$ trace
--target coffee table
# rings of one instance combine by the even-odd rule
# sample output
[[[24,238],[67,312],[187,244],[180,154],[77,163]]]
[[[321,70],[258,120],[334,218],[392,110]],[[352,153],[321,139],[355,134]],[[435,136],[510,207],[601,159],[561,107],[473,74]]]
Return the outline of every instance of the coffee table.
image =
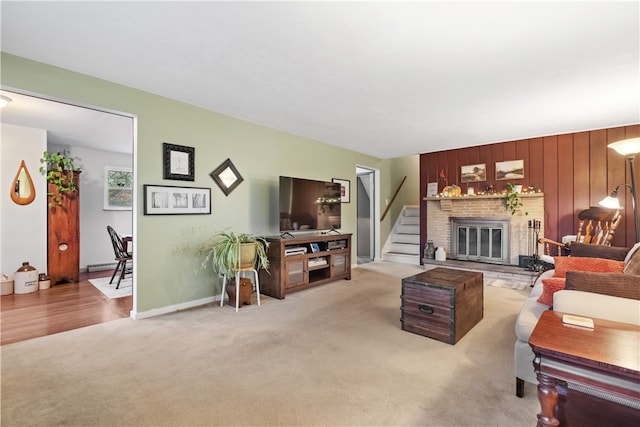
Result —
[[[403,330],[421,335],[454,345],[459,340],[483,318],[483,274],[479,272],[466,271],[439,267],[402,279],[401,310],[401,322]]]
[[[640,326],[598,319],[594,319],[594,329],[565,325],[562,320],[563,313],[548,310],[541,316],[528,341],[535,355],[533,363],[539,383],[537,392],[542,411],[538,414],[538,426],[576,425],[581,426],[640,426]]]

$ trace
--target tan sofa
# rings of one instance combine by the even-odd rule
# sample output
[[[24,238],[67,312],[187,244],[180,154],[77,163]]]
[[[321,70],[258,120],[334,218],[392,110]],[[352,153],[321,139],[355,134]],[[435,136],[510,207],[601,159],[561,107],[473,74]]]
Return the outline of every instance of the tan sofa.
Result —
[[[610,247],[578,244],[574,243],[572,247],[572,257],[606,258],[625,262],[625,272],[619,273],[566,272],[566,288],[553,294],[553,309],[560,312],[633,324],[640,325],[640,244],[636,244],[632,249]],[[514,359],[516,382],[516,395],[521,398],[524,394],[524,381],[537,385],[537,380],[533,365],[534,354],[528,342],[530,336],[542,313],[552,308],[537,301],[543,291],[542,279],[554,276],[554,269],[540,274],[520,311],[515,324],[516,341],[514,345]]]

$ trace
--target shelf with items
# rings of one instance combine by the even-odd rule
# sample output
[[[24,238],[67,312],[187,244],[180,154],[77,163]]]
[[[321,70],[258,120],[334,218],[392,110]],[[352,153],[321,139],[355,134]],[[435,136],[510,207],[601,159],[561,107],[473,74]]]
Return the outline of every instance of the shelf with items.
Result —
[[[307,262],[309,270],[313,270],[317,269],[328,268],[329,264],[327,260],[327,257],[317,257],[313,258],[309,258]]]

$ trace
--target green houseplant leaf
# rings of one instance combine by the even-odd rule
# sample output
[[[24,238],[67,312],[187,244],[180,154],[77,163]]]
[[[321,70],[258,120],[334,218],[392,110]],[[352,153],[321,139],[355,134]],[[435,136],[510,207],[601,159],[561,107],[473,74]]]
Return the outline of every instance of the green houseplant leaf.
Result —
[[[507,183],[506,186],[506,192],[504,198],[506,205],[507,210],[511,211],[511,215],[515,215],[518,210],[523,206],[523,204],[520,197],[520,193],[515,190],[515,184]],[[528,212],[524,212],[525,215],[528,215]]]
[[[263,269],[268,272],[269,264],[269,260],[267,254],[267,250],[269,243],[263,238],[252,234],[244,233],[238,234],[232,231],[226,230],[216,234],[209,243],[204,246],[205,258],[201,266],[205,268],[210,261],[214,270],[218,272],[226,272],[231,275],[237,270],[240,263],[240,252],[242,244],[255,244],[256,252],[256,269]]]
[[[47,182],[56,186],[58,192],[49,192],[48,195],[50,197],[49,208],[54,204],[61,205],[65,196],[78,190],[74,180],[74,171],[78,170],[75,164],[75,158],[69,156],[65,149],[62,153],[58,152],[54,152],[44,151],[40,163],[42,164],[39,169],[41,173],[45,174]]]

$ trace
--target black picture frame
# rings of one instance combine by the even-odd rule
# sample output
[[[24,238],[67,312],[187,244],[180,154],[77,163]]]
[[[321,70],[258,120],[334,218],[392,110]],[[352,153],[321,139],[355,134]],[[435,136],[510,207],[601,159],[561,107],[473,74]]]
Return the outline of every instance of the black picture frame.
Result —
[[[210,173],[210,175],[227,197],[244,179],[243,178],[231,160],[227,158],[223,163]]]
[[[146,184],[143,186],[144,192],[144,215],[186,215],[211,214],[211,188],[170,186]]]
[[[195,149],[194,147],[190,147],[167,143],[163,143],[163,179],[190,181],[194,181]]]
[[[336,178],[332,178],[332,182],[335,183],[339,183],[341,187],[341,203],[350,203],[350,180]]]

